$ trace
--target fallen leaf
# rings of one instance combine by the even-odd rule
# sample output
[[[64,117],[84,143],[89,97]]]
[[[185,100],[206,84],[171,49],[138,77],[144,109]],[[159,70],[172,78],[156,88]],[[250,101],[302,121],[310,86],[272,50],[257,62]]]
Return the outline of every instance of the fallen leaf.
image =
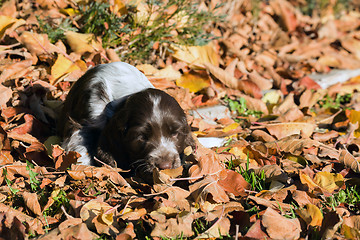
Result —
[[[167,218],[165,222],[156,222],[154,227],[151,233],[151,236],[156,237],[163,237],[174,238],[181,235],[181,236],[188,237],[192,236],[194,233],[192,230],[192,223],[194,219],[193,213],[184,211],[178,214],[174,217],[168,219]],[[153,215],[151,216],[154,216],[154,212]]]
[[[190,67],[197,68],[204,68],[203,64],[209,63],[215,66],[218,66],[218,54],[215,52],[214,47],[212,43],[209,44],[204,46],[183,46],[175,47],[173,46],[175,50],[175,52],[172,56],[177,59],[185,62],[188,63]]]
[[[197,92],[205,88],[210,86],[210,81],[209,76],[205,76],[204,74],[199,74],[195,72],[189,72],[191,73],[186,73],[181,76],[177,81],[176,79],[176,84],[181,87],[186,88],[190,90],[190,92]]]
[[[25,31],[21,34],[20,39],[21,43],[25,45],[25,46],[30,52],[32,54],[37,56],[45,54],[50,54],[54,52],[54,45],[52,45],[48,39],[48,35],[46,34],[39,34],[32,32]]]
[[[100,43],[96,42],[93,34],[87,34],[79,33],[71,31],[66,31],[65,34],[66,39],[72,50],[76,53],[81,55],[87,52],[91,53],[102,49],[102,47]]]
[[[0,236],[4,239],[26,239],[25,227],[23,223],[18,219],[16,215],[13,214],[8,212],[1,212],[0,215]]]
[[[343,164],[347,167],[352,169],[354,172],[359,173],[360,173],[360,164],[358,160],[350,153],[346,150],[342,150],[340,153],[339,162]]]
[[[319,172],[315,174],[313,181],[320,187],[331,193],[332,193],[336,190],[339,190],[344,184],[344,179],[342,175],[338,173],[323,172]]]
[[[2,39],[5,34],[5,31],[13,25],[17,20],[18,19],[9,16],[1,15],[0,16],[0,39]]]
[[[304,138],[309,138],[312,134],[315,129],[315,124],[302,122],[290,122],[286,123],[277,123],[269,124],[265,125],[266,129],[270,132],[270,134],[274,136],[278,139],[283,139],[281,138],[287,137],[294,134],[299,134]]]
[[[251,189],[250,188],[250,184],[245,180],[241,174],[234,171],[227,169],[225,169],[220,172],[220,178],[218,182],[218,183],[227,193],[231,193],[235,196],[245,196],[245,190]]]
[[[81,219],[85,222],[87,226],[90,230],[97,229],[97,228],[93,221],[96,217],[97,218],[104,224],[108,226],[112,224],[113,222],[113,212],[111,211],[112,207],[106,203],[96,199],[95,199],[88,202],[82,207],[80,211],[80,215]]]
[[[306,224],[314,227],[323,225],[322,224],[323,218],[323,216],[319,208],[316,206],[312,204],[307,204],[304,209],[297,209],[296,211],[299,215],[306,223]]]
[[[270,237],[270,238],[275,239],[299,239],[301,230],[300,224],[299,220],[295,218],[293,219],[289,219],[283,216],[282,216],[277,212],[271,208],[267,208],[265,212],[262,217],[262,224]]]

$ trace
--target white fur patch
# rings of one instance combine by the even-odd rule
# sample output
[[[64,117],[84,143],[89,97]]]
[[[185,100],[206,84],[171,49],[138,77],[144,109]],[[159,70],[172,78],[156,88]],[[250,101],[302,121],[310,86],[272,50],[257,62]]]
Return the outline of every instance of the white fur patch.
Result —
[[[175,143],[170,139],[163,136],[162,136],[159,144],[149,155],[154,158],[162,158],[162,157],[170,154],[171,155],[179,156],[178,155],[178,154]]]
[[[81,130],[76,130],[66,142],[63,143],[64,149],[67,151],[75,151],[82,155],[81,156],[77,161],[77,164],[84,165],[91,165],[91,158],[89,154],[87,149],[84,144],[84,140],[80,133]]]
[[[150,95],[149,97],[153,104],[152,115],[153,120],[156,122],[161,122],[162,118],[162,111],[160,109],[160,104],[161,98],[158,96],[154,96]]]

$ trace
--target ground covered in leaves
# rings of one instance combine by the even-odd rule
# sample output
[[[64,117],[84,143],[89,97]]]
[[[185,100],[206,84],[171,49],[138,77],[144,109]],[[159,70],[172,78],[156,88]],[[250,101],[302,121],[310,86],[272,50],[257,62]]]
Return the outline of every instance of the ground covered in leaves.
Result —
[[[338,10],[337,1],[331,1],[318,12],[314,10],[312,17],[301,12],[304,1],[229,1],[219,6],[220,1],[199,1],[197,7],[189,10],[193,2],[178,0],[161,8],[152,1],[131,5],[126,1],[110,1],[108,6],[97,2],[86,8],[86,3],[63,0],[45,0],[23,1],[1,1],[0,16],[0,154],[0,239],[182,239],[189,238],[232,239],[360,239],[360,198],[359,194],[360,118],[360,77],[356,76],[341,81],[339,76],[330,83],[315,79],[311,73],[327,74],[333,69],[360,69],[360,21],[359,6],[354,5]],[[63,101],[72,84],[92,65],[120,60],[130,62],[145,74],[153,84],[176,98],[188,114],[188,120],[196,139],[215,137],[226,141],[222,147],[205,148],[198,141],[196,150],[187,149],[189,162],[181,168],[154,172],[154,185],[150,186],[137,177],[123,178],[121,169],[75,165],[78,153],[64,151],[60,146],[61,140],[56,135],[56,120]],[[227,110],[216,116],[201,112],[202,107],[225,105]],[[204,14],[199,11],[214,13],[214,17]],[[202,26],[196,24],[205,19]],[[152,34],[160,29],[162,33]]]

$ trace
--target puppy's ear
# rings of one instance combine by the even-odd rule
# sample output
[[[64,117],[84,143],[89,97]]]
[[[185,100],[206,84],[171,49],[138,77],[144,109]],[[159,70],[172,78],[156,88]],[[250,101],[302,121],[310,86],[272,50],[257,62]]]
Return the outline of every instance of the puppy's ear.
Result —
[[[129,113],[126,109],[122,109],[116,113],[112,118],[110,121],[113,126],[113,133],[122,134],[120,135],[125,136],[128,128]]]
[[[185,143],[185,147],[190,146],[191,146],[194,151],[195,149],[195,145],[196,147],[195,141],[193,137],[189,127],[187,125],[187,128],[185,132],[186,132],[184,143]]]
[[[128,115],[124,109],[118,109],[114,114],[109,120],[103,129],[101,133],[98,141],[97,152],[96,156],[103,162],[112,166],[116,166],[123,168],[122,161],[125,157],[125,153],[123,147],[124,135],[125,137],[127,127],[127,123]]]

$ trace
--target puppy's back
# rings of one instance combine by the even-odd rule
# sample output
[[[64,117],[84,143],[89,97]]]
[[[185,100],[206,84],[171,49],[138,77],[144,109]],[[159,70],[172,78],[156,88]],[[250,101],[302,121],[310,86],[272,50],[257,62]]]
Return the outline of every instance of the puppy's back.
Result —
[[[118,101],[127,96],[143,90],[147,88],[153,88],[153,86],[143,74],[133,66],[123,62],[116,62],[112,63],[99,65],[87,71],[73,86],[68,95],[64,104],[63,110],[59,120],[59,131],[64,138],[69,135],[76,127],[75,123],[82,125],[88,121],[93,120],[100,116],[103,112],[107,104],[108,104],[114,101]]]

